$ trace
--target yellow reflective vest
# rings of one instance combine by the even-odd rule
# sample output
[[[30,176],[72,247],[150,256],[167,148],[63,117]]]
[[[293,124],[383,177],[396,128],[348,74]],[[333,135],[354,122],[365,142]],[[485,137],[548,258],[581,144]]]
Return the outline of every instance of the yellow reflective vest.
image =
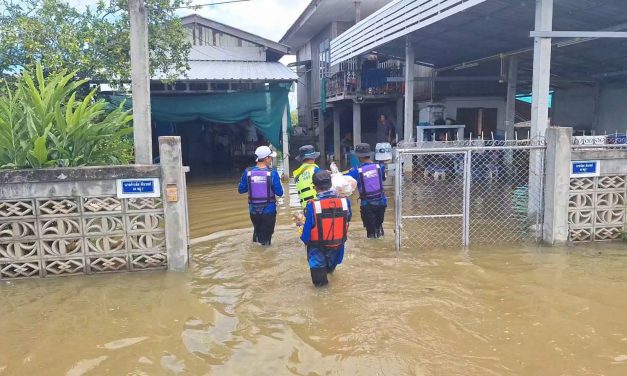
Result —
[[[316,191],[313,184],[313,177],[315,169],[319,167],[315,164],[304,164],[294,171],[294,177],[296,185],[296,189],[298,193],[300,199],[301,205],[304,209],[309,200],[315,199],[317,196]]]

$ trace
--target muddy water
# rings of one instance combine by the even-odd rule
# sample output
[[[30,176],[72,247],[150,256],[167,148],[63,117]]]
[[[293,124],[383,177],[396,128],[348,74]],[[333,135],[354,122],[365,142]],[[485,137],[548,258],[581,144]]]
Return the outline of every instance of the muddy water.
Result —
[[[284,219],[270,249],[250,244],[250,231],[229,231],[218,233],[194,247],[193,264],[188,274],[142,273],[0,283],[0,375],[454,375],[627,375],[627,251],[624,245],[544,249],[532,247],[476,248],[466,253],[455,250],[419,250],[394,253],[390,221],[387,240],[369,241],[356,221],[351,233],[346,259],[330,279],[330,287],[318,290],[311,287],[303,249]],[[204,237],[215,229],[231,230],[249,226],[242,198],[233,193],[234,183],[191,184],[192,234]],[[202,197],[214,201],[215,211]],[[281,216],[287,217],[286,205],[282,205]]]

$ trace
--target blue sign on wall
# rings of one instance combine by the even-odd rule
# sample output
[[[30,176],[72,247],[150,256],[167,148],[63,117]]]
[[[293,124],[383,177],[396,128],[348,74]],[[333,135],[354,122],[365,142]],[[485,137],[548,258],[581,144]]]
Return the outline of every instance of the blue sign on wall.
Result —
[[[119,179],[117,182],[117,194],[118,198],[147,197],[161,197],[159,178],[147,178],[145,179]]]
[[[600,161],[596,160],[590,161],[571,161],[571,177],[595,177],[600,175]]]

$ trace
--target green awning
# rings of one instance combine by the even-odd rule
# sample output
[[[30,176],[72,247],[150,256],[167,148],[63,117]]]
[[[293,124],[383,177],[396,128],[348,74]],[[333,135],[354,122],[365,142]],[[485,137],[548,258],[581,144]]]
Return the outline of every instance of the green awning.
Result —
[[[283,111],[289,104],[289,88],[278,86],[261,91],[194,95],[184,94],[168,96],[159,96],[153,95],[151,99],[152,115],[153,120],[160,122],[187,122],[197,120],[202,120],[228,124],[240,122],[250,118],[260,133],[273,145],[277,148],[281,146],[281,135]],[[291,129],[291,121],[288,108],[288,130]]]
[[[292,128],[288,97],[290,89],[281,85],[277,85],[265,90],[249,92],[243,92],[193,95],[187,94],[178,94],[167,96],[154,95],[151,97],[152,119],[157,122],[176,123],[202,120],[220,123],[232,124],[240,122],[250,118],[263,136],[273,145],[278,148],[283,144],[281,134],[283,109],[288,105],[288,132]],[[112,109],[118,106],[123,100],[125,109],[132,109],[132,101],[130,97],[118,95],[105,95],[104,97],[110,104]]]

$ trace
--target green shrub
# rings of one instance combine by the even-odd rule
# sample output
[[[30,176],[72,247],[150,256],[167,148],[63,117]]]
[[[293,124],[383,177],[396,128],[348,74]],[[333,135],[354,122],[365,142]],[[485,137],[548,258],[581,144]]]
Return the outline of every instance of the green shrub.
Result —
[[[85,84],[84,80],[74,81],[74,73],[61,72],[44,78],[42,68],[38,64],[34,80],[28,72],[24,72],[15,84],[4,83],[0,93],[0,168],[9,169],[118,164],[126,164],[132,161],[131,116],[121,105],[109,113],[106,109],[107,103],[103,100],[95,100],[95,89],[79,100],[77,93],[78,89]]]

